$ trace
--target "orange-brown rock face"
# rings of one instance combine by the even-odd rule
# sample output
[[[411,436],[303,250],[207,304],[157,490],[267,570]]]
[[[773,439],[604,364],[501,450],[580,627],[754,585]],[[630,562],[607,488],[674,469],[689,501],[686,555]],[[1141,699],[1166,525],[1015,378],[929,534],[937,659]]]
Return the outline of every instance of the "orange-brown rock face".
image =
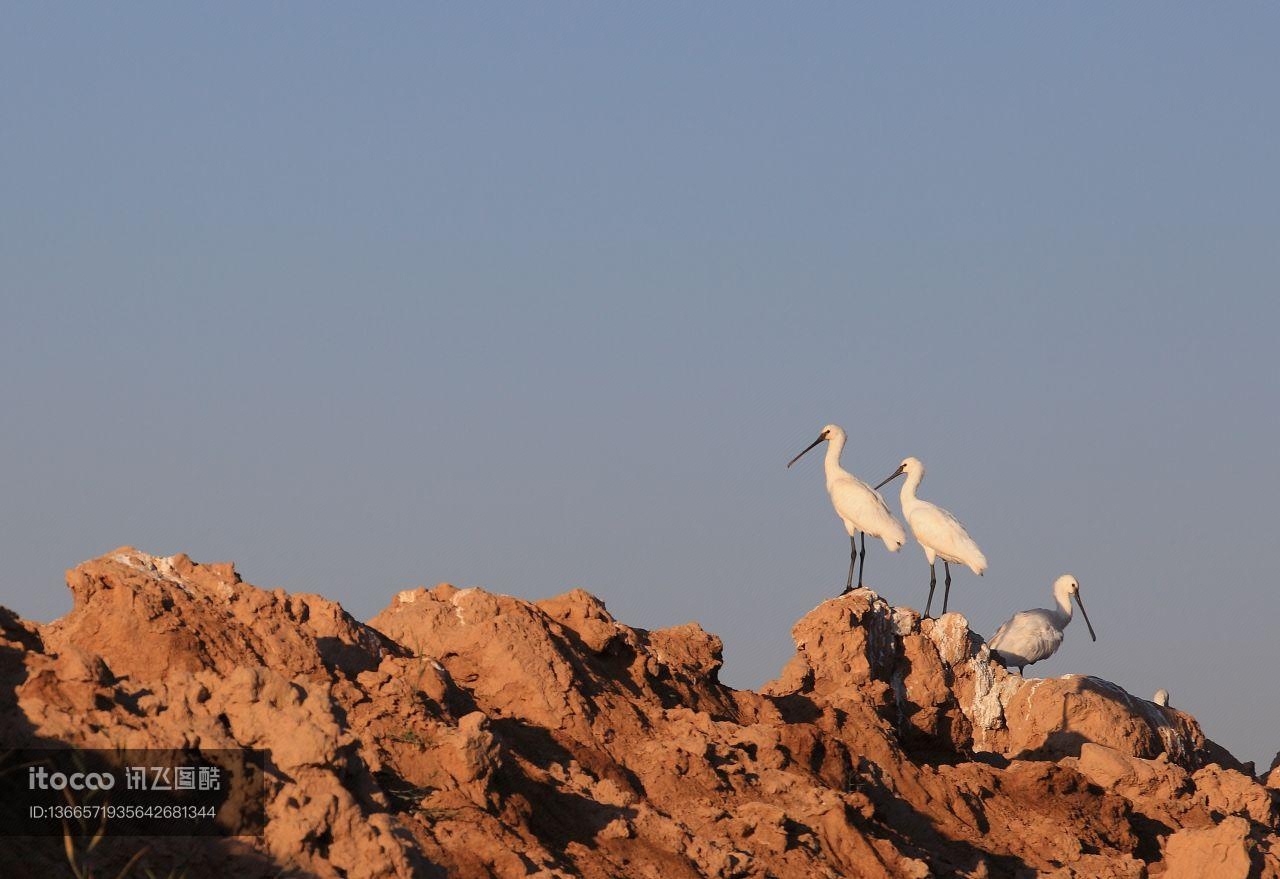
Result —
[[[108,839],[80,863],[112,876],[146,844],[132,870],[205,876],[700,877],[973,876],[1280,876],[1279,792],[1204,737],[1195,719],[1090,677],[1025,680],[995,665],[959,614],[927,621],[864,590],[825,602],[794,626],[797,655],[762,692],[734,691],[718,682],[721,641],[693,623],[650,632],[621,625],[595,597],[579,590],[536,603],[449,585],[403,592],[366,625],[322,597],[263,591],[241,581],[230,565],[197,565],[183,555],[160,559],[125,547],[68,573],[76,608],[62,620],[40,627],[0,610],[0,748],[65,743],[91,747],[256,747],[268,750],[267,829],[262,837],[227,840]],[[0,875],[66,872],[62,843],[0,841]]]

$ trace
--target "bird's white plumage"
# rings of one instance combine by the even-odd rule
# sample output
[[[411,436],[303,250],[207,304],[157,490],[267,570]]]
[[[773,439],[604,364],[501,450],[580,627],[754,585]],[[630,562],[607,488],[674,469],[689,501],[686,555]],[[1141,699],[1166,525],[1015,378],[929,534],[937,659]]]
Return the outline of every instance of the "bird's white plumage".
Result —
[[[987,560],[979,547],[956,517],[946,510],[915,495],[924,474],[923,464],[916,458],[910,457],[902,461],[901,469],[906,477],[899,494],[904,517],[932,567],[938,557],[947,562],[966,565],[976,574],[982,575],[987,567]]]
[[[860,532],[882,540],[890,552],[896,552],[905,544],[906,536],[903,527],[892,514],[880,493],[841,467],[840,459],[846,440],[845,431],[836,425],[829,425],[823,430],[829,441],[824,463],[827,489],[834,509],[851,537]]]
[[[1038,608],[1017,613],[1001,626],[988,643],[991,650],[997,652],[1006,665],[1021,668],[1052,656],[1061,645],[1065,629],[1073,617],[1071,598],[1079,592],[1078,582],[1072,575],[1063,575],[1056,580],[1053,589],[1057,607],[1053,609]]]
[[[1057,651],[1063,640],[1063,632],[1055,611],[1040,608],[1017,613],[1000,627],[989,643],[990,648],[997,651],[1007,664],[1022,667],[1047,658]]]

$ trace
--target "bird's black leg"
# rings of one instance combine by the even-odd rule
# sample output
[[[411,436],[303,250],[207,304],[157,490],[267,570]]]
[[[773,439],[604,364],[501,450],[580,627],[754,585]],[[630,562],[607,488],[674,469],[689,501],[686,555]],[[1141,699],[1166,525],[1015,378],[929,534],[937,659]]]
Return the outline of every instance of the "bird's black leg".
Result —
[[[863,585],[863,572],[865,565],[865,532],[861,532],[860,537],[861,546],[859,564],[857,585],[860,590]]]
[[[846,586],[841,595],[846,594],[852,590],[852,585],[855,565],[857,558],[857,548],[854,536],[850,534],[851,548],[851,553],[850,564]]]
[[[926,618],[930,617],[930,611],[932,599],[936,585],[936,572],[934,564],[930,563],[930,589],[926,607],[925,616]]]
[[[949,593],[951,582],[951,578],[948,561],[944,560],[945,578],[944,601],[943,613],[946,614],[949,598]]]

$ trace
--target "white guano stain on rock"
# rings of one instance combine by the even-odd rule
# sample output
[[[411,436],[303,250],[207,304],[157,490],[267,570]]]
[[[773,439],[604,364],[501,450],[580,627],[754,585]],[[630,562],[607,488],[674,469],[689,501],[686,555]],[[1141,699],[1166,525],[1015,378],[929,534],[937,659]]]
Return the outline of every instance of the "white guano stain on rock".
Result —
[[[943,662],[949,666],[957,666],[970,657],[970,631],[967,619],[962,614],[951,612],[934,621],[927,634],[936,647]]]

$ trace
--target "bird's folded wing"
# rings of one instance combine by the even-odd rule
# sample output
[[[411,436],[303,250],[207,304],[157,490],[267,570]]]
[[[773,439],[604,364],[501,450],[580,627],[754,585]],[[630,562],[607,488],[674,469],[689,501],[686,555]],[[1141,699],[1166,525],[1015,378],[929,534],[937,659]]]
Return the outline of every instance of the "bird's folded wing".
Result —
[[[934,505],[930,504],[917,509],[911,516],[910,522],[915,533],[939,550],[953,549],[960,552],[969,547],[976,545],[961,523],[947,511]]]
[[[989,648],[993,650],[999,649],[999,646],[1008,635],[1016,618],[1016,616],[1000,626],[992,637],[988,641]]]
[[[879,518],[892,516],[889,509],[878,493],[859,480],[849,478],[833,483],[831,487],[831,495],[834,506],[842,516],[857,521],[865,521],[869,524]]]
[[[1037,610],[1020,612],[1003,625],[989,643],[989,647],[1006,655],[1013,655],[1034,662],[1046,658],[1056,651],[1062,640],[1062,633],[1046,619],[1047,611]]]

